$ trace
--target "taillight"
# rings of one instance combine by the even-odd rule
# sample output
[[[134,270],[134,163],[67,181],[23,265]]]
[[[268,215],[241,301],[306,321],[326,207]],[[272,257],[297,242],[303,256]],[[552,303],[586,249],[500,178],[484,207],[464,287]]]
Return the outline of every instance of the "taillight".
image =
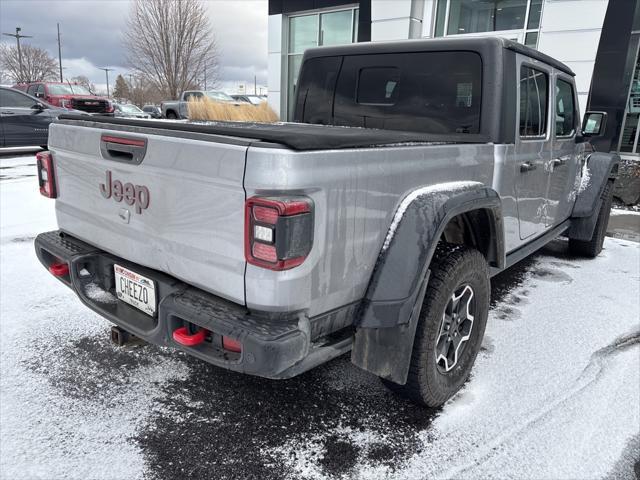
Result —
[[[113,103],[109,101],[108,100],[107,105],[105,111],[107,113],[112,113],[115,111],[115,107]]]
[[[245,256],[248,263],[273,270],[285,270],[293,268],[303,263],[310,251],[313,241],[313,204],[310,198],[298,196],[289,197],[253,197],[246,200],[245,215]]]
[[[47,151],[37,153],[36,157],[37,163],[37,169],[40,192],[43,196],[50,198],[57,198],[57,191],[55,177],[53,158],[51,153]]]

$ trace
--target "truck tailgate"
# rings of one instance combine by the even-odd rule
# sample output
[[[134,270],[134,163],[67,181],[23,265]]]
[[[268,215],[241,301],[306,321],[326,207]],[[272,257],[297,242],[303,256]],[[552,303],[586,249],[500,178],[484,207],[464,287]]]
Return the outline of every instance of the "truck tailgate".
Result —
[[[59,228],[93,245],[132,262],[161,271],[215,294],[239,303],[245,303],[244,284],[245,259],[243,250],[245,193],[243,187],[246,145],[208,141],[68,124],[51,124],[49,139],[54,158],[59,195],[56,202],[56,211]],[[130,146],[134,147],[134,157],[126,153]]]

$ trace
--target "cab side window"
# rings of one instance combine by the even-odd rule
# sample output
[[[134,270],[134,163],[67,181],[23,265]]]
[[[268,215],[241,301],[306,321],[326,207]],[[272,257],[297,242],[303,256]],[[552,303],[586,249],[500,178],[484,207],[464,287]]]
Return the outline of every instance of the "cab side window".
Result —
[[[38,86],[37,84],[33,84],[29,86],[26,92],[27,93],[30,95],[35,96],[36,88],[37,90]]]
[[[44,98],[45,94],[45,91],[44,84],[39,84],[37,89],[36,92],[36,96],[39,98]]]
[[[573,90],[572,85],[568,82],[558,79],[556,85],[556,96],[555,107],[556,111],[555,122],[555,130],[556,136],[571,136],[575,129],[575,110]]]
[[[520,71],[520,108],[519,131],[521,137],[542,137],[546,135],[547,121],[548,90],[548,78],[547,74],[539,70],[523,65]]]

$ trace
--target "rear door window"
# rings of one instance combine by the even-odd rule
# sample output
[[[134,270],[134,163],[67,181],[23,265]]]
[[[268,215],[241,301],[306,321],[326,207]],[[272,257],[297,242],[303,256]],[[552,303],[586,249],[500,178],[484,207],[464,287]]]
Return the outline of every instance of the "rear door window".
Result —
[[[447,134],[479,133],[480,128],[482,73],[482,62],[479,54],[465,51],[449,51],[445,52],[422,52],[394,54],[358,55],[345,57],[336,89],[334,123],[340,125]]]
[[[548,94],[548,75],[544,72],[522,64],[520,71],[520,100],[519,131],[521,137],[542,137],[546,136],[547,116]]]

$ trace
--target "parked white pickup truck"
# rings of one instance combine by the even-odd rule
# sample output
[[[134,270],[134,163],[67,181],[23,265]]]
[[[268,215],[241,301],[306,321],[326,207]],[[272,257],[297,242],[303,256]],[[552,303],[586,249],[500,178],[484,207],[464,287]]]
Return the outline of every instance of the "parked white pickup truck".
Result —
[[[602,131],[607,115],[591,111],[581,130],[573,73],[567,66],[539,52],[502,38],[470,38],[363,44],[307,50],[300,73],[295,110],[296,123],[274,124],[152,122],[141,120],[65,116],[50,127],[49,151],[37,157],[41,193],[55,200],[59,230],[38,235],[34,249],[45,268],[76,292],[83,303],[116,324],[113,338],[122,342],[128,333],[158,345],[170,345],[220,367],[275,379],[292,377],[351,350],[352,363],[383,378],[387,385],[421,404],[437,407],[453,395],[468,377],[482,342],[489,306],[491,276],[516,263],[560,235],[567,236],[572,253],[592,257],[602,250],[618,156],[591,152],[585,139]]]
[[[238,103],[232,97],[221,91],[210,91],[190,90],[182,92],[178,100],[175,100],[162,102],[160,107],[164,118],[171,119],[189,119],[188,104],[189,101],[207,98],[215,102]]]

